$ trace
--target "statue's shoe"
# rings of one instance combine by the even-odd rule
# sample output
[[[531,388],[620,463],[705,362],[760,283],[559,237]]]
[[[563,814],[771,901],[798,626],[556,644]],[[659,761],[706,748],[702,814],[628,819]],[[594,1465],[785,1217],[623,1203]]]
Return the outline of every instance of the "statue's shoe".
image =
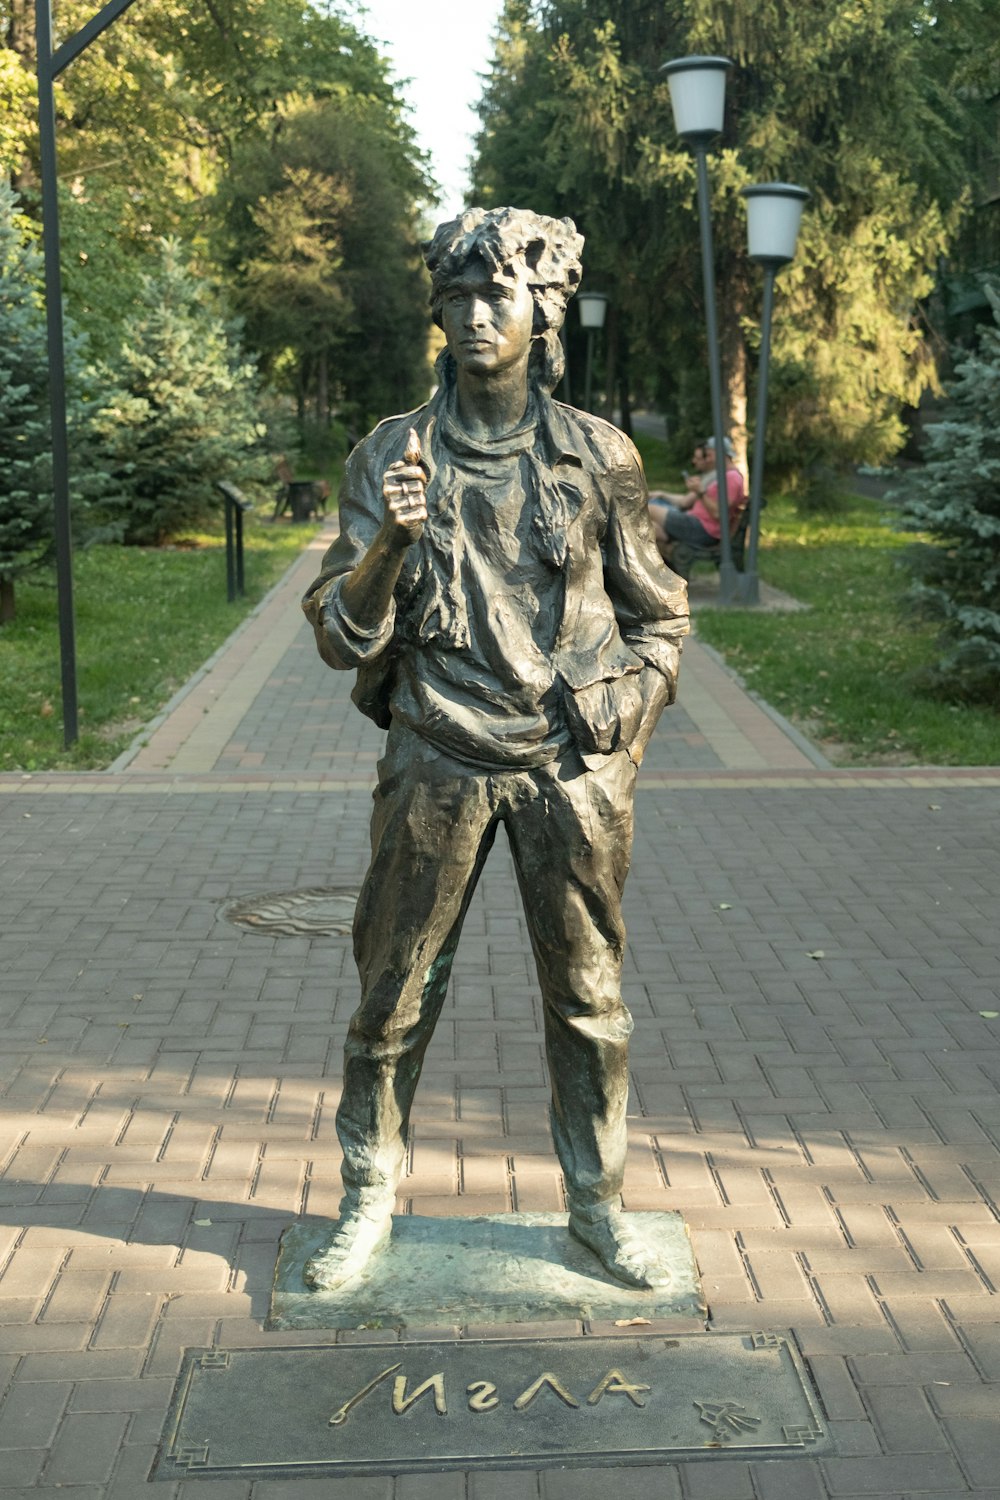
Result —
[[[303,1274],[306,1284],[316,1290],[331,1291],[351,1280],[362,1272],[372,1257],[382,1249],[390,1238],[392,1223],[391,1212],[374,1218],[361,1214],[349,1215],[338,1220],[326,1245],[315,1253],[305,1265]]]
[[[606,1216],[593,1220],[571,1213],[568,1226],[570,1234],[594,1253],[611,1276],[622,1283],[640,1289],[665,1288],[673,1281],[671,1269],[657,1258],[652,1249],[620,1209],[614,1208]]]

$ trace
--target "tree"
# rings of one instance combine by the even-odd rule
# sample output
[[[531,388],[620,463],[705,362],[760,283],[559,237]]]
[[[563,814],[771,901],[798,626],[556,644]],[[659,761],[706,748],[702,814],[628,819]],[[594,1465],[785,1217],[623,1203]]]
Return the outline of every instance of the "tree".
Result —
[[[226,192],[237,305],[246,319],[248,337],[269,371],[289,370],[302,416],[310,399],[323,425],[335,403],[358,428],[388,411],[405,409],[423,396],[427,380],[427,287],[419,255],[416,204],[429,187],[421,163],[394,116],[377,101],[350,96],[287,100],[269,135],[250,137],[237,154]]]
[[[23,223],[18,220],[16,194],[0,183],[0,494],[0,621],[9,622],[15,615],[14,581],[17,576],[47,563],[52,551],[50,468],[47,462],[48,422],[45,319],[39,293],[39,257],[25,241]]]
[[[41,257],[30,238],[30,226],[19,210],[18,196],[0,180],[0,624],[15,619],[15,579],[49,565],[54,555],[54,532],[46,323],[41,294]],[[94,454],[81,339],[70,323],[65,330],[67,385],[67,423],[70,442],[83,461],[74,492],[78,536],[83,534],[88,502],[105,477]]]
[[[294,362],[294,379],[300,424],[304,422],[306,401],[311,389],[315,397],[317,423],[330,420],[330,358],[345,330],[348,314],[344,289],[338,277],[343,265],[341,220],[349,201],[349,190],[343,180],[324,170],[288,164],[275,185],[247,213],[259,240],[244,268],[244,282],[237,294],[248,321],[250,336],[272,372],[288,359]]]
[[[945,340],[973,341],[978,323],[992,324],[992,311],[982,285],[983,274],[1000,275],[1000,200],[996,191],[1000,172],[1000,12],[991,0],[941,0],[929,11],[925,29],[939,87],[962,101],[963,123],[960,146],[969,189],[969,210],[944,263],[936,295],[929,307],[930,318]]]
[[[909,597],[924,615],[940,623],[944,654],[931,675],[936,686],[951,696],[1000,705],[1000,282],[984,287],[993,312],[993,326],[983,330],[978,350],[961,360],[940,421],[928,428],[926,460],[921,469],[908,471],[906,483],[889,496],[900,503],[898,529],[926,534],[933,540],[915,545],[908,559],[914,578]]]
[[[862,7],[821,0],[802,7],[777,0],[685,0],[670,8],[635,0],[508,0],[481,112],[476,184],[488,203],[507,200],[511,186],[549,213],[570,213],[587,236],[586,275],[611,294],[637,365],[648,368],[673,414],[692,436],[706,425],[708,414],[693,163],[674,133],[667,86],[657,70],[669,56],[721,52],[733,57],[726,128],[712,165],[726,403],[732,436],[743,438],[754,349],[759,278],[746,261],[739,189],[755,180],[800,181],[814,193],[795,264],[784,276],[772,356],[771,456],[800,464],[884,459],[902,440],[900,409],[935,378],[915,304],[928,290],[959,213],[952,203],[957,158],[941,91],[927,82],[919,0],[874,0]]]
[[[186,211],[196,220],[239,140],[272,114],[278,101],[297,91],[320,94],[341,91],[379,100],[385,108],[399,111],[385,61],[357,25],[324,0],[211,0],[191,6],[184,0],[144,0],[106,30],[61,76],[56,88],[62,170],[66,178],[102,190],[107,183],[125,186],[132,191],[134,223],[149,220],[161,231],[190,229]],[[0,165],[32,183],[37,180],[37,131],[34,119],[34,0],[0,0],[0,54],[10,75],[17,66],[28,81],[11,84],[17,99],[19,154]],[[59,0],[58,32],[65,37],[89,20],[94,10],[92,0]]]
[[[0,177],[12,178],[19,163],[23,161],[31,128],[31,112],[34,104],[32,78],[14,50],[7,46],[0,46]]]
[[[138,304],[126,320],[124,344],[116,372],[119,387],[100,414],[99,424],[114,473],[103,507],[108,520],[127,543],[157,545],[201,522],[218,502],[213,486],[220,479],[246,483],[266,477],[260,449],[265,429],[258,419],[256,375],[222,316],[211,306],[206,291],[188,264],[178,240],[163,240],[158,268],[144,277]]]
[[[162,236],[175,236],[191,244],[215,281],[224,281],[236,272],[224,216],[230,200],[225,188],[236,157],[273,136],[300,97],[349,111],[352,101],[364,107],[369,132],[409,162],[406,211],[427,194],[426,178],[385,60],[356,24],[326,0],[212,0],[191,6],[184,0],[144,0],[106,30],[62,75],[56,86],[67,304],[105,360],[112,361],[121,337],[121,323]],[[38,148],[34,106],[35,43],[32,0],[0,0],[0,177],[9,172],[21,185],[26,212],[38,216]],[[93,0],[59,0],[59,34],[66,35],[90,18]]]
[[[935,4],[927,8],[920,23],[921,29],[940,51],[942,64],[941,81],[944,87],[971,88],[974,98],[995,97],[1000,89],[1000,14],[991,0],[936,0]]]

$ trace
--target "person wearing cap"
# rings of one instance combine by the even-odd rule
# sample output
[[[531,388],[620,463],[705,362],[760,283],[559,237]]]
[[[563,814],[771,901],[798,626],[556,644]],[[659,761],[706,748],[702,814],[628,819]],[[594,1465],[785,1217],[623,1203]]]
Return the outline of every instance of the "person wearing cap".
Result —
[[[649,494],[649,511],[659,549],[665,560],[669,563],[675,543],[680,542],[699,548],[710,547],[721,538],[718,498],[718,484],[715,475],[716,458],[714,437],[709,437],[694,450],[693,461],[698,473],[688,478],[686,493],[682,494],[654,491]],[[726,477],[730,532],[735,530],[747,499],[743,477],[735,463],[735,450],[729,438],[723,438],[726,457]]]

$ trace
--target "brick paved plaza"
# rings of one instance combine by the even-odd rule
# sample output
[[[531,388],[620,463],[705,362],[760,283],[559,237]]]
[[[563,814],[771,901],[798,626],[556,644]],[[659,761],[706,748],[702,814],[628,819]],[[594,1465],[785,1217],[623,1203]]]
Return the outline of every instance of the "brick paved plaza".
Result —
[[[737,1500],[1000,1496],[1000,1021],[980,1013],[1000,1010],[1000,771],[836,771],[745,692],[697,641],[686,652],[679,703],[663,720],[639,780],[636,854],[625,903],[630,935],[625,996],[636,1018],[627,1208],[681,1210],[687,1218],[715,1330],[792,1330],[836,1439],[833,1457],[667,1464],[661,1467],[337,1479],[147,1480],[184,1348],[333,1342],[335,1332],[263,1332],[280,1231],[299,1214],[333,1214],[339,1197],[335,1112],[343,1039],[357,993],[349,937],[270,937],[236,928],[223,914],[235,898],[316,885],[356,888],[365,869],[370,791],[382,736],[349,703],[350,680],[321,664],[294,601],[316,565],[315,547],[130,755],[108,774],[1,777],[2,861],[0,1143],[0,1500],[59,1494],[67,1500],[423,1500]],[[411,1166],[399,1211],[441,1215],[563,1207],[550,1141],[537,989],[509,859],[501,840],[476,897],[416,1103]],[[396,1340],[389,1329],[339,1338]]]

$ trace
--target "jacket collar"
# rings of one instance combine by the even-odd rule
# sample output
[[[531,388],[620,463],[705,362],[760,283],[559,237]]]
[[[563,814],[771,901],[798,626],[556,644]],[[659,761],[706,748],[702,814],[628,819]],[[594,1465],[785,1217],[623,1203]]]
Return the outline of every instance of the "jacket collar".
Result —
[[[582,424],[568,416],[570,409],[556,402],[546,393],[536,390],[535,397],[539,418],[541,446],[545,460],[554,472],[561,467],[578,470],[587,469],[594,458]],[[425,464],[430,462],[431,435],[444,406],[447,394],[440,385],[427,404],[415,414],[412,422],[421,438]]]
[[[578,469],[586,469],[593,457],[582,428],[576,420],[570,420],[567,414],[569,410],[546,395],[539,393],[543,444],[548,461],[553,468],[563,465]]]

